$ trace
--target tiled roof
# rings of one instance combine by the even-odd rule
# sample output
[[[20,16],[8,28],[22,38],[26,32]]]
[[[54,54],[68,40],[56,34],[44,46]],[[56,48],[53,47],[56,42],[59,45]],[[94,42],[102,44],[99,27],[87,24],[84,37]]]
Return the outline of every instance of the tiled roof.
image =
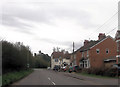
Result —
[[[53,52],[52,54],[53,58],[58,58],[63,57],[63,52]]]
[[[116,34],[115,38],[118,39],[120,38],[120,30],[118,30]]]
[[[99,40],[95,41],[91,40],[88,44],[81,47],[80,50],[80,51],[84,51],[89,49],[89,48],[93,46],[99,42],[101,41]]]
[[[68,59],[70,59],[70,54],[69,53],[57,52],[53,52],[52,54],[53,58],[58,58],[62,57]]]
[[[92,40],[90,41],[85,45],[81,47],[77,50],[73,53],[76,53],[78,51],[83,52],[81,51],[85,51],[89,49],[93,46],[97,44],[104,39],[108,37],[106,37],[100,40]]]

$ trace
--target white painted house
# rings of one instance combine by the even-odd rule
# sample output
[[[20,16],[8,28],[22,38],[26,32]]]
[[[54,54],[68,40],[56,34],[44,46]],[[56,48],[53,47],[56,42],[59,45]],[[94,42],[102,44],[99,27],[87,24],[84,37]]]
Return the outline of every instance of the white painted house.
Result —
[[[53,69],[55,65],[64,66],[67,64],[68,65],[70,65],[70,54],[67,52],[53,52],[51,56],[51,69]]]

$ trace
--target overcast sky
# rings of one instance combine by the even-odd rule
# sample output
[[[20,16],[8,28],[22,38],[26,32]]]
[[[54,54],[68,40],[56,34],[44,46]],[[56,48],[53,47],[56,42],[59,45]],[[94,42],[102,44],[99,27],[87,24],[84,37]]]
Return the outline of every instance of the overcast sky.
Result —
[[[74,40],[75,44],[75,49],[78,49],[81,45],[82,47],[84,39],[91,40],[97,40],[98,38],[98,34],[101,33],[105,33],[114,37],[117,30],[117,18],[118,18],[116,13],[118,12],[118,1],[120,0],[3,0],[1,4],[0,3],[1,8],[0,17],[1,21],[0,28],[0,38],[12,42],[22,42],[26,45],[29,45],[32,51],[33,52],[37,52],[40,50],[45,53],[51,55],[53,47],[59,47],[63,49],[67,49],[70,53],[72,49],[72,43]],[[109,32],[113,29],[115,29],[111,32]],[[102,27],[100,26],[103,25]]]

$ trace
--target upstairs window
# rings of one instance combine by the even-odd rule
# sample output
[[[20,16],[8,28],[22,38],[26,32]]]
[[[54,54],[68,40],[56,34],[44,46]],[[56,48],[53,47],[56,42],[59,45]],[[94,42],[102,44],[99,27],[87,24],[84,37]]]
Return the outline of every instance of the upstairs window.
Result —
[[[108,54],[109,53],[109,49],[106,49],[106,54]]]
[[[82,57],[84,57],[84,52],[82,52]]]
[[[100,49],[96,49],[96,53],[99,54],[100,53]]]
[[[58,59],[55,59],[55,62],[58,62]]]
[[[87,49],[87,57],[89,57],[89,53]]]

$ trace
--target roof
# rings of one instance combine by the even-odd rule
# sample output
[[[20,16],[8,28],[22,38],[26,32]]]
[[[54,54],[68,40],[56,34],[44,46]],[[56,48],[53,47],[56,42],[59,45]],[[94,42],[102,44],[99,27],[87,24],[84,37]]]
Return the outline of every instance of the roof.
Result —
[[[118,30],[116,34],[115,38],[118,39],[120,38],[120,30]]]
[[[70,54],[69,53],[65,53],[64,56],[64,58],[69,59],[70,59]]]
[[[113,39],[112,37],[108,36],[104,38],[99,40],[92,40],[90,41],[85,45],[81,47],[73,53],[76,53],[78,51],[82,52],[90,49],[94,46],[100,43],[106,39],[108,38],[112,38]]]
[[[70,54],[69,53],[59,52],[53,52],[52,54],[53,58],[58,58],[62,57],[68,59],[70,59]]]
[[[58,58],[63,57],[63,52],[53,52],[52,54],[53,58]]]
[[[98,43],[99,42],[101,41],[99,40],[95,41],[91,40],[88,44],[81,47],[80,50],[80,51],[84,51],[90,49],[90,47],[91,47]]]

